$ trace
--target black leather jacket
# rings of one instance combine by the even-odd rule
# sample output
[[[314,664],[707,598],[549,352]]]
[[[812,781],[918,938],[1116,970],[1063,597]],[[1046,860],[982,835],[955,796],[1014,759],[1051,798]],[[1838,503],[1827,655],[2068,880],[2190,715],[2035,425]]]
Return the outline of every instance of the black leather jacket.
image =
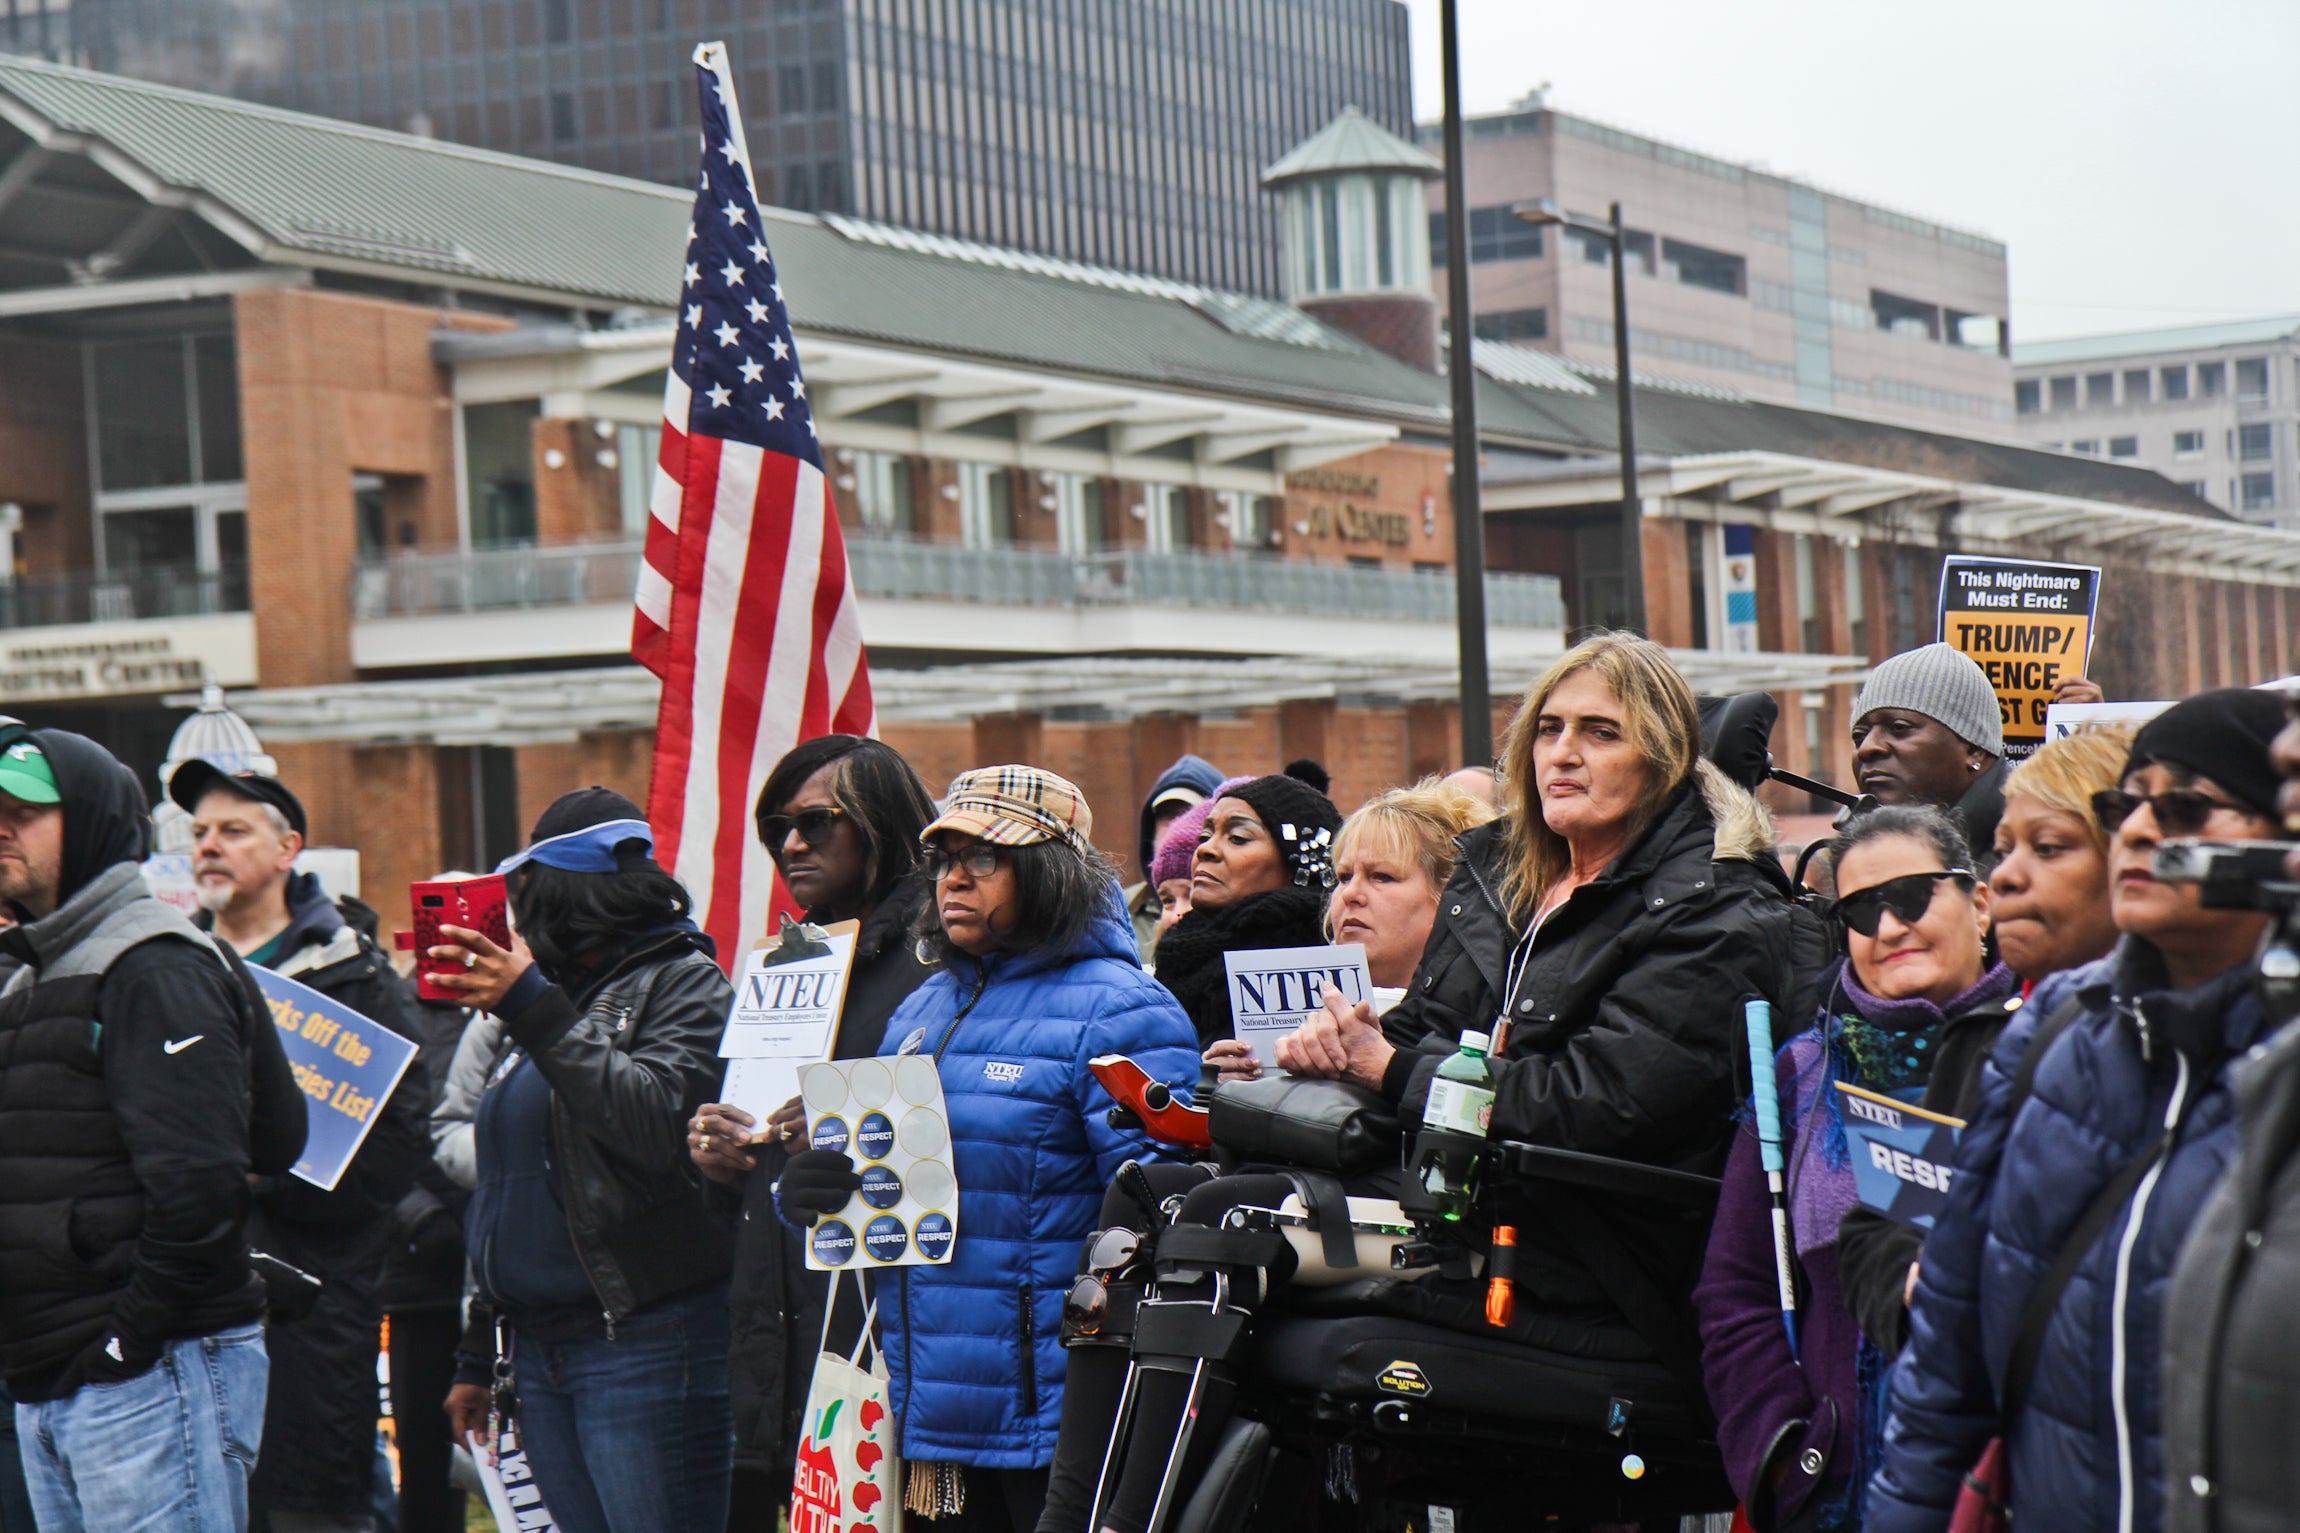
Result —
[[[726,1277],[732,1260],[729,1231],[705,1206],[685,1145],[685,1125],[703,1103],[716,1099],[724,1068],[716,1052],[732,997],[731,986],[695,932],[674,928],[639,939],[604,971],[577,981],[573,995],[555,985],[505,1019],[506,1030],[552,1086],[550,1118],[564,1206],[572,1240],[608,1325],[631,1312]],[[493,1348],[474,1346],[467,1331],[467,1353],[484,1356]]]

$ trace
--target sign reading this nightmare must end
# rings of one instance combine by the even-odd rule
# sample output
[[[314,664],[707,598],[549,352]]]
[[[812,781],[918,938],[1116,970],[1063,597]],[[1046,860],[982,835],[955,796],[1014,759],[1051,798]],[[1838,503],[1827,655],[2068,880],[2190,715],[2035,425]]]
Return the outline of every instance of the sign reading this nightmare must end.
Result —
[[[1944,560],[1939,601],[1939,638],[1976,662],[1988,676],[1999,703],[2007,757],[2018,759],[2031,754],[2046,741],[2047,708],[2061,682],[2086,675],[2100,575],[2098,567],[1953,555]]]
[[[294,1076],[307,1098],[308,1131],[303,1154],[292,1169],[294,1175],[325,1190],[333,1190],[370,1132],[381,1108],[415,1057],[417,1045],[310,987],[259,966],[249,966],[268,1003]]]

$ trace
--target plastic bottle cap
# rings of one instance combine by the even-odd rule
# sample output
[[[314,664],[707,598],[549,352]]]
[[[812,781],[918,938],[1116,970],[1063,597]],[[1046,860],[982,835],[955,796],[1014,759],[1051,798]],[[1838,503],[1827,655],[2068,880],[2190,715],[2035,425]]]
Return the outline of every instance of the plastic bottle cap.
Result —
[[[1472,1049],[1482,1052],[1490,1048],[1490,1035],[1482,1031],[1465,1029],[1460,1035],[1460,1047],[1467,1049]]]

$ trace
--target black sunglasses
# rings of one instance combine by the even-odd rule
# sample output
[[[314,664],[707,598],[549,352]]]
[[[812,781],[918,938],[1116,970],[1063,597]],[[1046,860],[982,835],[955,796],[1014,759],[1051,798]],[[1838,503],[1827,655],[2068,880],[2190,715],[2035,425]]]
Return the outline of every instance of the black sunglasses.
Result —
[[[2098,791],[2091,797],[2092,808],[2104,831],[2112,834],[2145,803],[2149,807],[2160,831],[2170,837],[2202,836],[2216,809],[2249,815],[2253,812],[2241,806],[2192,789],[2177,788],[2155,795],[2137,795],[2119,788]]]
[[[835,806],[816,806],[802,810],[795,815],[780,814],[763,816],[757,821],[762,841],[772,855],[780,857],[793,829],[808,848],[819,849],[827,842],[846,812]]]
[[[1837,917],[1848,930],[1868,938],[1876,935],[1884,912],[1889,909],[1905,926],[1919,921],[1930,907],[1940,881],[1950,879],[1969,892],[1978,883],[1974,873],[1964,868],[1905,875],[1889,879],[1841,898],[1834,909]]]
[[[1115,1226],[1098,1233],[1091,1245],[1081,1274],[1066,1297],[1063,1309],[1064,1330],[1071,1336],[1099,1336],[1108,1317],[1110,1285],[1122,1275],[1139,1254],[1144,1239],[1138,1231]]]
[[[963,867],[970,876],[977,879],[987,878],[995,874],[1004,861],[1005,852],[1003,848],[981,841],[976,841],[967,845],[963,851],[953,852],[939,843],[927,845],[923,853],[923,866],[930,880],[939,881],[949,875],[955,868]]]

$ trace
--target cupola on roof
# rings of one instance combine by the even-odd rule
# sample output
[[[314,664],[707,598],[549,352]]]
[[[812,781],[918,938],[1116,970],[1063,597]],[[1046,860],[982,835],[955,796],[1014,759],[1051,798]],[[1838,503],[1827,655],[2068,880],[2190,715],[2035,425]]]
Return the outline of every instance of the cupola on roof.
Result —
[[[1262,185],[1273,189],[1304,178],[1351,172],[1382,171],[1399,172],[1434,179],[1442,175],[1442,164],[1415,145],[1382,127],[1354,106],[1346,109],[1324,128],[1286,154],[1262,174]]]

